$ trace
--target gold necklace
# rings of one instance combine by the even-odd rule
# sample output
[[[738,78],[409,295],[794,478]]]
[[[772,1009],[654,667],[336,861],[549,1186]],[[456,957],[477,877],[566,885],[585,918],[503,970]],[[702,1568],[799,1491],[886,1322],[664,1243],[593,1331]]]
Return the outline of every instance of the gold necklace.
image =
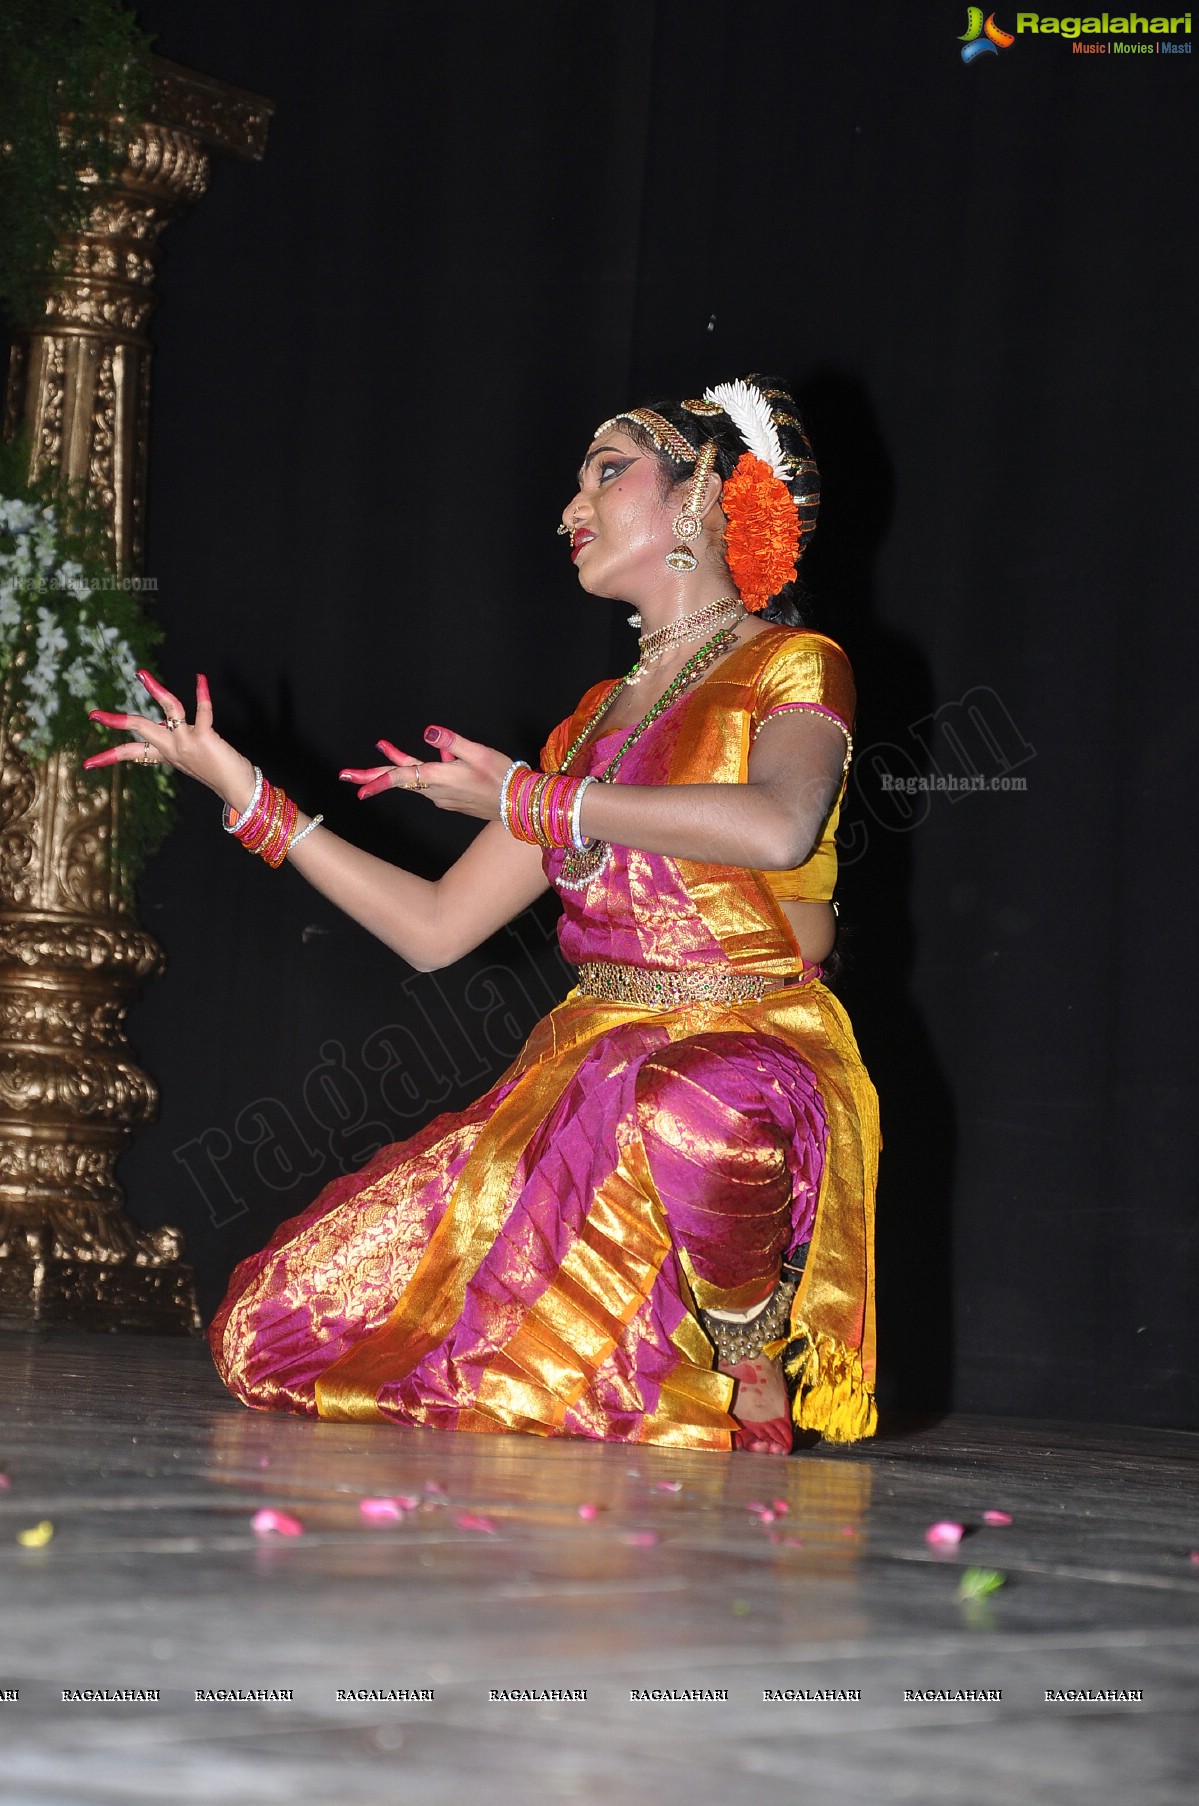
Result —
[[[696,682],[736,643],[733,631],[725,627],[707,641],[683,666],[666,690],[632,729],[598,778],[601,783],[613,783],[626,755],[652,724],[685,690]],[[572,848],[566,852],[557,882],[560,889],[583,890],[604,871],[612,860],[613,850],[609,843],[593,839],[581,850]],[[626,677],[618,682],[589,718],[563,757],[557,769],[559,775],[568,773],[573,760],[597,724],[610,709],[630,679]]]
[[[673,647],[704,638],[719,627],[740,617],[744,611],[740,598],[726,595],[692,613],[639,637],[639,656],[637,662],[624,681],[634,686],[641,681],[647,669],[656,664]],[[633,621],[640,626],[640,616],[635,616]]]

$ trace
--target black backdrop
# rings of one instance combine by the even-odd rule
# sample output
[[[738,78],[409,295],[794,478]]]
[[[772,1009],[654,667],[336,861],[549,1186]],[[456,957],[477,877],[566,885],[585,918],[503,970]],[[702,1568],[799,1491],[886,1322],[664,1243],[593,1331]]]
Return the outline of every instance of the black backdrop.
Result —
[[[1195,1426],[1191,931],[1192,595],[1194,335],[1187,282],[1193,59],[1080,56],[1059,40],[1029,38],[966,67],[958,54],[964,7],[756,0],[337,0],[145,0],[138,13],[164,55],[271,96],[278,109],[263,165],[218,164],[207,198],[166,236],[158,317],[148,545],[168,638],[162,667],[181,694],[206,669],[225,732],[342,832],[430,873],[462,847],[468,829],[398,796],[360,807],[334,774],[386,735],[412,747],[430,720],[527,756],[588,683],[628,662],[632,641],[618,610],[580,595],[552,530],[592,426],[618,406],[761,368],[792,376],[807,408],[827,498],[807,567],[816,623],[846,644],[860,677],[859,758],[844,840],[847,967],[839,983],[882,1096],[886,1142],[879,1222],[883,1397],[892,1405]],[[231,1266],[336,1173],[484,1087],[565,982],[541,910],[447,973],[416,976],[287,872],[272,874],[221,834],[211,796],[197,792],[142,883],[142,919],[168,946],[170,971],[134,1008],[131,1034],[163,1090],[162,1112],[121,1166],[135,1217],[182,1224],[210,1310]],[[1008,789],[897,795],[886,779],[976,772]]]

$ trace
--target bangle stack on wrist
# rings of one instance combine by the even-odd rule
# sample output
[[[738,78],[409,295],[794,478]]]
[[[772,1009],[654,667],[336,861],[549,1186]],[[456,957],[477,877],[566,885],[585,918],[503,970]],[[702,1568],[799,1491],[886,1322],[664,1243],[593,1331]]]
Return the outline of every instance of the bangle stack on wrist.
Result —
[[[510,834],[521,842],[547,848],[584,850],[588,843],[581,838],[580,815],[583,793],[595,779],[591,777],[576,778],[534,770],[522,761],[515,761],[505,774],[500,793],[500,819]]]
[[[277,868],[294,848],[324,819],[319,814],[297,833],[298,808],[285,793],[265,780],[260,768],[254,767],[255,787],[249,803],[239,817],[227,804],[224,809],[222,819],[225,830],[231,833],[250,851],[259,855],[273,868]]]

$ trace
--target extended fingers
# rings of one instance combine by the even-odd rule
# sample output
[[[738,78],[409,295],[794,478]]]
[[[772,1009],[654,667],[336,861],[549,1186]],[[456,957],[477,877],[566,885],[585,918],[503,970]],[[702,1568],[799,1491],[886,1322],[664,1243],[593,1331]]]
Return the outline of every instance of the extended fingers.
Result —
[[[411,766],[420,763],[413,756],[404,752],[385,739],[381,739],[376,743],[379,748],[392,763],[401,766]]]
[[[196,674],[196,703],[195,724],[196,728],[211,728],[213,721],[213,710],[208,681],[204,674]]]
[[[363,783],[357,792],[358,799],[362,800],[377,795],[394,788],[412,788],[412,786],[398,786],[393,783],[394,772],[392,768],[387,768],[379,775]]]
[[[390,766],[379,766],[371,768],[345,768],[339,772],[339,779],[343,781],[358,783],[372,782],[381,777],[390,777],[395,767]]]
[[[426,788],[424,784],[419,782],[420,762],[397,752],[394,748],[390,751],[395,754],[396,763],[372,768],[345,768],[339,774],[340,779],[360,786],[357,793],[360,800],[380,794],[389,789],[413,790]],[[380,742],[386,748],[387,743]]]
[[[92,770],[124,762],[147,763],[162,763],[157,751],[146,742],[133,741],[123,743],[91,756],[83,761],[83,769]]]
[[[186,711],[181,702],[146,670],[139,670],[137,674],[140,682],[159,706],[167,720],[181,723],[186,720]]]
[[[152,722],[147,718],[138,715],[94,709],[89,712],[89,718],[104,727],[131,732],[144,736],[146,731],[161,727],[162,723]]]

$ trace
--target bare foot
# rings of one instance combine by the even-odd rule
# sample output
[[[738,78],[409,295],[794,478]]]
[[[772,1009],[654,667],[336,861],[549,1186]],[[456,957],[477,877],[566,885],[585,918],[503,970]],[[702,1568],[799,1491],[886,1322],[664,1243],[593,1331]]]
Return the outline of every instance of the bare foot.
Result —
[[[720,1369],[737,1381],[731,1410],[740,1428],[733,1438],[734,1446],[750,1452],[786,1455],[791,1452],[793,1444],[793,1427],[785,1380],[779,1363],[762,1355],[734,1364],[719,1363]]]

